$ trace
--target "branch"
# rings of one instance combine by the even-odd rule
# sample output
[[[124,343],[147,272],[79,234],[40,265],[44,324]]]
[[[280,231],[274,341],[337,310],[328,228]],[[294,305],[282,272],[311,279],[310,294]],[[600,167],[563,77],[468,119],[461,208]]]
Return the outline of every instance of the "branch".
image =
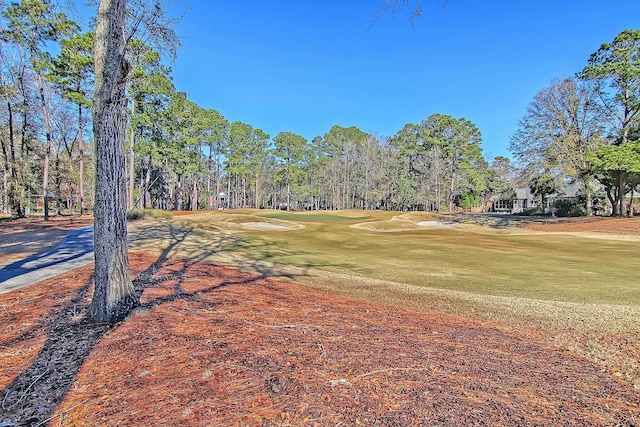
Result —
[[[385,14],[390,11],[395,17],[396,11],[400,11],[404,10],[404,6],[410,6],[412,0],[384,0],[377,14],[370,25],[372,26]],[[422,14],[422,0],[416,0],[415,9],[414,7],[409,20],[412,26],[418,21]],[[443,6],[446,6],[448,0],[443,0]]]

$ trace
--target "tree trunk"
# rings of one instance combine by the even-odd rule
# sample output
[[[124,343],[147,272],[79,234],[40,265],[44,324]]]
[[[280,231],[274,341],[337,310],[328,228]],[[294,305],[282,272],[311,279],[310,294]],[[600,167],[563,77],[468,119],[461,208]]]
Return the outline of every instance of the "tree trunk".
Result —
[[[619,183],[618,190],[619,214],[623,217],[628,217],[626,204],[624,202],[624,197],[626,193],[626,177],[624,172],[620,171]]]
[[[177,211],[181,211],[182,209],[183,202],[182,198],[183,190],[183,181],[184,179],[182,174],[178,174],[177,179],[176,187],[174,195],[174,210]]]
[[[238,192],[239,186],[238,175],[235,176],[234,189],[234,209],[238,209],[240,205],[239,204],[239,190]]]
[[[197,211],[198,209],[198,201],[199,197],[198,192],[198,175],[194,172],[192,179],[192,185],[191,206],[191,211]]]
[[[585,179],[584,183],[584,187],[586,206],[586,216],[589,217],[593,216],[592,198],[592,194],[591,187],[587,181]]]
[[[60,162],[60,148],[59,146],[56,154],[55,165],[55,177],[56,201],[56,211],[58,216],[62,215],[61,187],[62,179],[60,169],[61,169]]]
[[[151,171],[153,166],[151,157],[149,156],[145,173],[144,181],[143,194],[143,199],[142,208],[145,209],[151,206],[150,185]]]
[[[3,178],[3,197],[2,204],[3,212],[7,213],[9,210],[10,199],[11,195],[9,193],[9,183],[8,178],[11,173],[10,161],[6,144],[4,139],[2,139],[1,144],[3,155],[4,162],[3,165],[4,169]]]
[[[125,82],[129,72],[129,66],[124,56],[124,34],[123,34],[126,0],[100,0],[94,46],[95,56],[95,94],[93,106],[93,122],[96,147],[96,187],[94,208],[95,278],[94,294],[88,313],[89,318],[96,322],[109,322],[124,318],[138,302],[130,276],[127,243],[126,190],[126,176],[124,146],[126,138],[127,119],[125,89]]]
[[[255,187],[255,209],[260,209],[259,189],[259,180],[257,175],[256,174]]]
[[[287,182],[287,206],[286,210],[289,211],[290,209],[290,197],[291,193],[290,190],[290,185],[288,180]]]
[[[20,187],[24,188],[22,181],[22,176],[18,168],[17,162],[15,141],[13,127],[13,115],[11,105],[11,103],[8,103],[9,119],[9,138],[11,162],[11,169],[12,183],[9,184],[11,197],[9,201],[13,201],[11,207],[13,211],[12,215],[22,218],[26,216],[22,198],[20,193],[24,192],[18,188]]]
[[[611,205],[611,212],[610,216],[615,216],[617,215],[617,211],[618,205],[613,193],[612,192],[615,188],[608,187],[605,189],[607,197]]]
[[[134,176],[135,172],[134,155],[135,133],[135,128],[132,123],[130,127],[130,131],[128,151],[128,176],[127,209],[134,209]],[[131,106],[130,110],[132,119],[135,112],[134,101],[133,95],[131,98]]]
[[[42,181],[44,202],[44,219],[46,222],[49,218],[48,187],[48,177],[50,156],[52,145],[52,133],[47,106],[46,107],[46,102],[44,90],[44,85],[41,73],[37,71],[36,75],[40,94],[41,106],[43,113],[46,135],[46,147],[43,165],[43,177]]]
[[[454,198],[455,178],[455,173],[456,172],[452,171],[451,183],[450,184],[449,205],[449,212],[452,213],[454,212]]]
[[[228,174],[227,179],[227,187],[226,204],[226,208],[227,210],[230,209],[230,194],[231,182],[230,184],[231,179],[230,174]]]
[[[6,198],[5,211],[7,208],[7,204],[12,214],[11,215],[22,219],[25,215],[19,188],[21,185],[18,169],[13,128],[13,114],[11,102],[7,102],[8,110],[8,121],[9,139],[6,145],[2,143],[3,154],[5,159],[5,171],[4,175],[6,183],[10,175],[11,179],[6,184]]]
[[[209,153],[207,166],[208,172],[207,176],[206,195],[206,210],[211,210],[211,185],[212,163],[212,144],[210,144],[209,147]]]
[[[7,164],[5,168],[5,172],[3,175],[3,189],[2,208],[2,212],[5,213],[9,213],[8,202],[8,193],[9,189],[8,184],[8,178],[9,174],[8,170],[8,166]]]
[[[220,172],[221,168],[220,161],[220,154],[218,151],[217,155],[216,164],[216,194],[215,198],[216,202],[216,209],[220,209],[222,207],[220,203],[220,195],[221,179]]]
[[[83,135],[82,112],[82,105],[78,103],[78,131],[79,153],[79,174],[78,189],[80,200],[80,215],[84,215],[85,211],[84,202],[85,202],[84,195],[84,148]]]
[[[242,186],[242,207],[243,209],[246,208],[247,195],[246,188],[246,177],[244,176],[243,175],[241,184]]]

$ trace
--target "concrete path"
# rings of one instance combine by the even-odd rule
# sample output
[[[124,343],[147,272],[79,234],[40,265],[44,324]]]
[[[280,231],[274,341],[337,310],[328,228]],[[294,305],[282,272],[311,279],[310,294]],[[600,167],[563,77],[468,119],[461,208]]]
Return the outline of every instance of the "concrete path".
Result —
[[[87,226],[69,232],[64,241],[57,247],[43,254],[33,256],[5,265],[0,265],[0,293],[9,292],[61,274],[78,267],[94,262],[94,252],[93,239],[94,235],[93,226]]]

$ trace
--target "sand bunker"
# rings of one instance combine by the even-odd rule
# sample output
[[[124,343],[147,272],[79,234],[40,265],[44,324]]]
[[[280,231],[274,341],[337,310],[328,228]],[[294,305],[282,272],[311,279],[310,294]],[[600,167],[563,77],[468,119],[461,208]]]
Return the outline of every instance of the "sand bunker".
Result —
[[[416,224],[420,227],[447,227],[459,225],[461,223],[454,221],[421,221]]]
[[[411,213],[399,216],[395,216],[391,219],[386,221],[380,221],[368,222],[351,225],[350,227],[362,229],[375,232],[397,232],[419,230],[425,228],[440,228],[457,226],[462,225],[458,222],[454,221],[427,220],[424,218],[433,218],[433,215],[421,213]]]
[[[271,231],[285,231],[292,230],[298,228],[302,228],[302,226],[298,227],[294,227],[281,225],[265,222],[245,222],[240,224],[242,228],[250,230]]]

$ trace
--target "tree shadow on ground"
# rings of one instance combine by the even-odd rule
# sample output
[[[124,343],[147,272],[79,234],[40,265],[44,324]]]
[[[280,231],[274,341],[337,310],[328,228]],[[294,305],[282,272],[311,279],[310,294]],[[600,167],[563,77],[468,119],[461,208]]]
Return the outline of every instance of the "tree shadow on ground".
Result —
[[[136,251],[157,250],[158,247],[167,247],[160,257],[161,261],[167,257],[178,257],[189,260],[193,264],[206,260],[216,263],[223,259],[233,260],[233,266],[245,271],[249,271],[266,277],[290,279],[303,274],[306,269],[321,267],[337,267],[348,268],[352,265],[345,261],[341,263],[317,262],[315,254],[289,249],[284,242],[266,239],[256,235],[228,231],[209,223],[204,226],[193,227],[183,224],[163,221],[161,222],[142,224],[130,238],[132,249]],[[293,269],[280,267],[291,265],[292,257],[295,257],[296,273],[292,273]],[[175,242],[169,249],[167,242]]]
[[[509,214],[501,214],[491,213],[475,214],[464,213],[460,214],[456,214],[448,215],[447,218],[454,218],[454,220],[463,223],[467,223],[484,226],[496,229],[513,228],[513,227],[518,228],[524,227],[526,223],[531,221],[531,217],[521,217]]]
[[[51,314],[39,324],[9,342],[0,342],[0,348],[9,348],[33,338],[40,331],[46,331],[46,340],[33,362],[0,392],[0,427],[24,426],[41,426],[58,416],[54,413],[72,386],[75,378],[89,356],[105,335],[127,319],[113,323],[91,323],[84,316],[88,308],[91,287],[93,283],[93,277],[76,291],[70,302],[48,310]],[[229,276],[220,281],[219,275],[210,287],[193,292],[186,292],[181,284],[190,277],[208,278],[207,268],[193,268],[201,262],[212,259],[218,253],[237,242],[235,236],[222,236],[213,244],[199,248],[187,258],[172,258],[175,249],[186,241],[194,231],[191,227],[167,223],[162,237],[168,242],[155,261],[133,279],[138,298],[147,290],[171,280],[173,285],[172,294],[149,299],[141,305],[141,309],[149,309],[177,300],[198,300],[200,295],[212,292],[235,284],[248,284],[271,276],[275,273],[264,262],[248,261],[247,269],[255,273],[237,275],[238,281]]]

